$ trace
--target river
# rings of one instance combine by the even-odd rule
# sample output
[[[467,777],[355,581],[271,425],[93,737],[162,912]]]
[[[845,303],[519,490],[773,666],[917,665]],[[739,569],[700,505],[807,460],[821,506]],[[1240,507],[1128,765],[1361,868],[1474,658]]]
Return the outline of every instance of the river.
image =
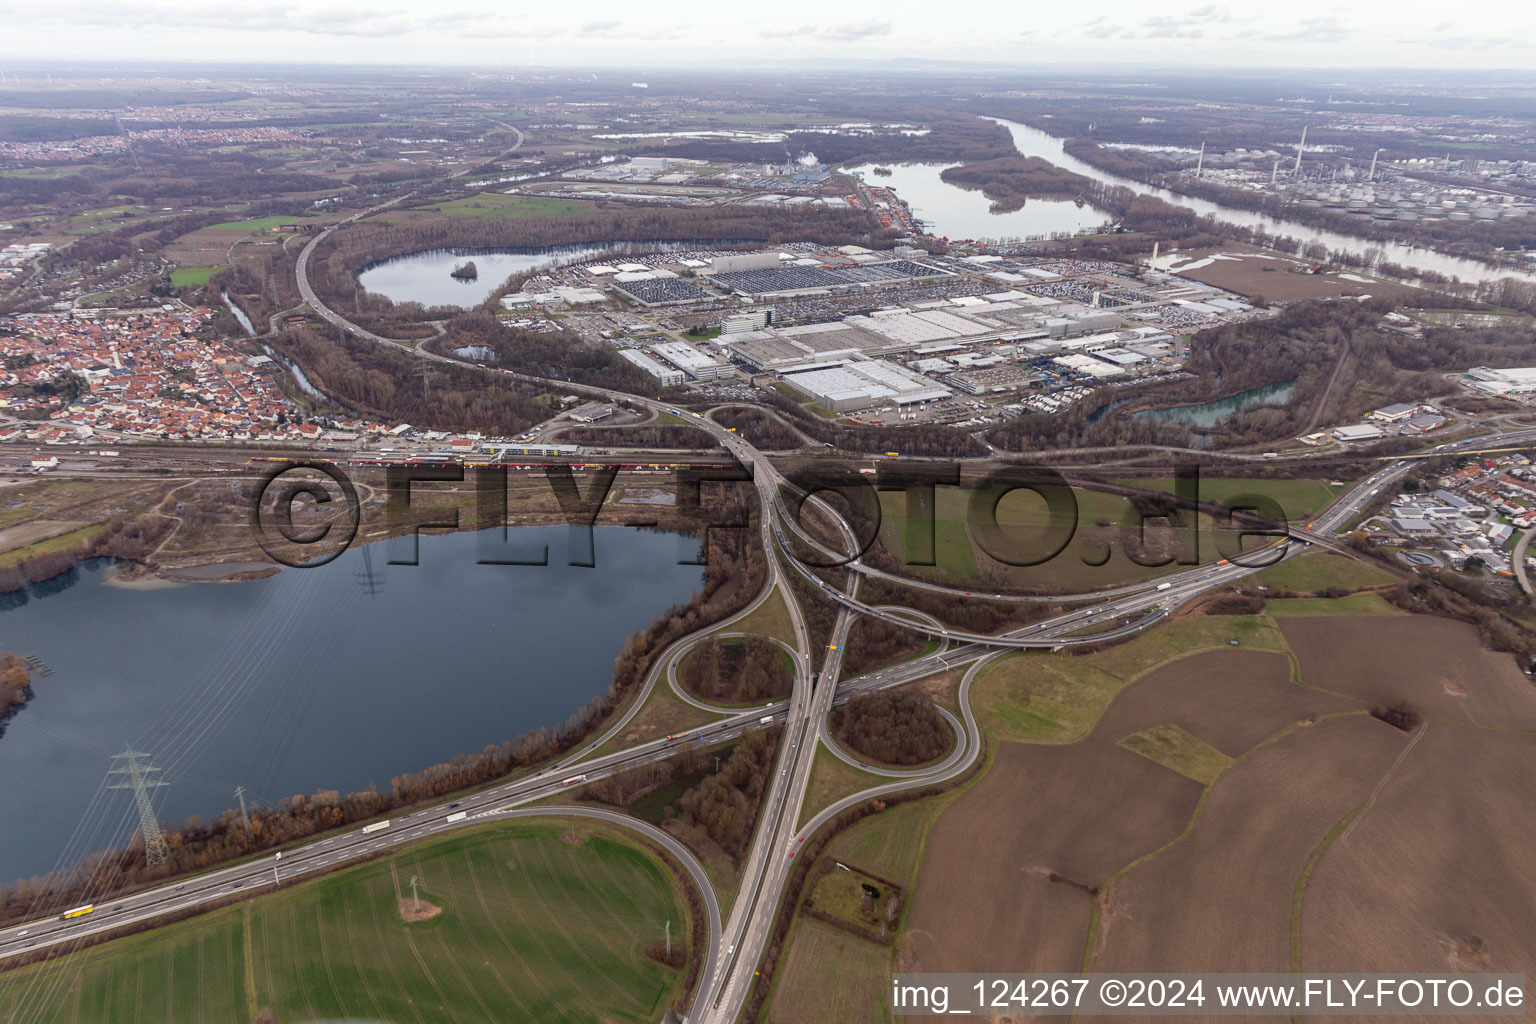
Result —
[[[1065,169],[1108,185],[1124,187],[1229,223],[1250,227],[1262,227],[1272,233],[1289,235],[1305,241],[1320,241],[1330,249],[1359,253],[1369,249],[1381,249],[1387,260],[1410,268],[1457,277],[1464,281],[1485,281],[1508,277],[1536,278],[1536,273],[1510,268],[1494,268],[1477,262],[1390,242],[1380,242],[1311,227],[1303,224],[1221,205],[1204,199],[1188,197],[1105,172],[1065,152],[1063,140],[1025,125],[997,118],[989,118],[1009,131],[1018,150],[1023,156],[1037,156]]]
[[[248,336],[255,336],[256,332],[253,323],[243,309],[229,297],[227,290],[221,290],[221,298],[239,323]]]
[[[421,537],[420,566],[386,565],[396,542],[355,549],[321,568],[285,570],[267,579],[236,583],[193,583],[144,590],[110,583],[116,568],[99,561],[34,589],[26,602],[0,612],[0,649],[40,657],[53,674],[33,680],[34,699],[7,724],[0,746],[0,880],[29,875],[128,839],[135,822],[129,793],[103,790],[112,756],[130,745],[149,754],[170,785],[156,792],[156,808],[163,821],[214,815],[236,805],[235,786],[266,803],[322,789],[388,791],[393,778],[564,720],[610,684],[614,660],[629,635],[698,589],[702,569],[676,563],[685,537],[616,527],[596,528],[594,569],[566,566],[568,527],[515,527],[509,534],[520,547],[548,544],[549,567],[476,564],[493,532]]]
[[[1002,213],[991,211],[992,203],[981,191],[962,188],[944,181],[941,172],[956,164],[901,164],[888,166],[890,176],[871,174],[874,164],[862,164],[845,169],[851,173],[859,173],[868,185],[890,188],[909,205],[928,233],[952,239],[998,240],[1008,238],[1014,239],[1076,233],[1105,223],[1107,215],[1089,205],[1079,206],[1071,200],[1030,198],[1020,210]]]

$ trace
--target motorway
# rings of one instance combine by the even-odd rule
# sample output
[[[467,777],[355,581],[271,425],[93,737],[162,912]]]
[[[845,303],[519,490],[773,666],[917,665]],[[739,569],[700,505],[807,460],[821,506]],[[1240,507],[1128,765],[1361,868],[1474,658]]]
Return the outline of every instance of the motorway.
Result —
[[[728,920],[720,922],[717,901],[698,860],[675,840],[624,814],[593,808],[528,808],[520,806],[563,792],[570,771],[587,781],[673,756],[678,740],[657,740],[599,756],[596,748],[619,733],[698,633],[684,638],[654,664],[636,701],[597,740],[558,764],[454,801],[396,816],[385,829],[369,833],[355,829],[267,857],[110,900],[88,916],[68,922],[50,918],[0,930],[0,959],[36,948],[73,945],[92,935],[204,906],[370,856],[462,825],[539,814],[578,814],[601,817],[635,829],[666,848],[696,880],[710,917],[710,938],[690,1021],[733,1022],[746,1001],[798,848],[817,827],[844,808],[879,795],[942,781],[966,770],[978,754],[981,741],[966,697],[979,669],[1007,647],[1047,647],[1096,642],[1138,630],[1198,594],[1233,582],[1258,569],[1235,564],[1195,567],[1140,586],[1105,591],[1107,600],[994,637],[947,630],[930,618],[859,601],[857,573],[849,573],[845,591],[826,585],[789,553],[783,528],[796,529],[779,498],[782,479],[766,458],[735,435],[714,427],[722,444],[755,470],[753,478],[766,514],[760,517],[761,541],[768,556],[768,580],[759,598],[738,614],[701,632],[714,632],[745,616],[777,589],[784,595],[796,633],[796,679],[791,699],[728,715],[686,735],[699,747],[725,742],[761,725],[765,716],[784,728],[777,764],[765,797],[758,829],[743,867],[741,889]],[[825,721],[831,706],[859,692],[896,686],[967,663],[956,751],[926,771],[906,773],[819,811],[803,828],[797,828],[818,746],[826,742]],[[842,650],[856,614],[879,616],[956,645],[831,686],[841,671]],[[802,614],[784,581],[784,559],[842,607],[819,668],[814,666]],[[1325,537],[1345,527],[1374,498],[1408,471],[1410,460],[1389,462],[1350,489],[1297,535]],[[1306,546],[1288,538],[1271,558],[1291,557]],[[1489,440],[1507,444],[1518,439],[1508,436]]]
[[[948,629],[934,619],[859,600],[860,579],[870,574],[962,598],[973,592],[894,577],[854,562],[842,590],[825,583],[791,553],[784,530],[805,534],[782,500],[783,477],[763,453],[705,417],[693,425],[709,433],[752,472],[760,503],[760,539],[769,567],[764,590],[749,608],[699,632],[712,634],[747,614],[776,590],[783,595],[793,625],[795,677],[791,698],[732,714],[687,733],[686,741],[701,746],[720,744],[762,726],[764,716],[783,731],[754,837],[742,867],[739,894],[724,922],[713,889],[696,857],[671,837],[629,816],[597,808],[530,808],[526,805],[622,770],[672,757],[682,737],[651,741],[603,754],[597,750],[617,737],[699,634],[687,636],[657,658],[629,709],[586,747],[542,770],[448,802],[402,814],[370,833],[357,828],[251,861],[106,901],[91,914],[68,922],[52,917],[0,930],[0,959],[35,949],[73,946],[92,935],[209,905],[387,851],[461,826],[533,815],[577,815],[603,819],[635,830],[666,849],[695,878],[709,918],[709,940],[688,1020],[724,1024],[736,1020],[748,998],[799,848],[817,828],[843,809],[877,796],[953,778],[974,763],[983,743],[967,697],[981,667],[1011,648],[1048,648],[1101,642],[1142,630],[1200,593],[1220,588],[1339,532],[1374,498],[1409,470],[1409,457],[1387,462],[1291,537],[1276,544],[1263,563],[1202,565],[1141,584],[1088,594],[1018,599],[1099,602],[994,637]],[[832,705],[860,692],[896,686],[962,665],[969,666],[961,684],[956,750],[939,764],[914,772],[887,772],[891,779],[820,810],[802,827],[798,827],[817,750],[830,742],[825,723]],[[938,651],[840,683],[844,645],[857,615],[883,618],[941,640]],[[802,611],[787,584],[785,562],[839,607],[826,651],[812,651]],[[318,244],[339,226],[403,201],[408,193],[323,230],[304,247],[297,264],[299,292],[319,317],[380,345],[401,343],[363,330],[323,304],[308,283],[309,258]],[[672,413],[664,403],[597,387],[554,382],[559,388]],[[1491,443],[1516,444],[1536,438],[1536,429],[1482,439]],[[815,500],[852,547],[850,529],[825,503]],[[412,349],[423,358],[469,366],[451,358]],[[548,385],[541,377],[511,376]]]

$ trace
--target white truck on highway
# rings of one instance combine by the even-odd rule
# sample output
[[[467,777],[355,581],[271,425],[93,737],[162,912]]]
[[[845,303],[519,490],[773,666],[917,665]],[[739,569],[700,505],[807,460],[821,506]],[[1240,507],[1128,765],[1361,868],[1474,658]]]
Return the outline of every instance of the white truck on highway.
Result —
[[[1165,591],[1172,588],[1172,584],[1168,582],[1164,582],[1156,586],[1154,590],[1161,591]]]
[[[455,822],[465,820],[467,817],[467,812],[461,811],[460,811],[449,814],[446,818],[446,822]]]
[[[584,782],[588,779],[586,774],[581,774],[566,779],[561,782],[562,787],[570,787]]]
[[[764,715],[759,720],[760,724],[766,725],[767,724],[771,724],[774,720],[772,715]]]
[[[388,819],[362,827],[361,832],[364,834],[372,834],[383,830],[389,828],[391,824],[391,820]]]

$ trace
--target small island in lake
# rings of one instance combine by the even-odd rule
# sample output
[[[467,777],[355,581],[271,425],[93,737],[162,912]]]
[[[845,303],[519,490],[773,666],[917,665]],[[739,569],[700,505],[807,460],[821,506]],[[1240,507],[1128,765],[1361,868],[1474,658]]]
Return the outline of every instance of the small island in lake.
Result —
[[[30,677],[24,660],[14,653],[0,652],[0,735],[4,732],[6,722],[25,706],[33,695],[30,683]]]
[[[469,261],[454,268],[450,273],[451,277],[462,280],[475,280],[478,276],[478,271],[474,261]]]
[[[893,171],[887,167],[877,166],[873,168],[873,174],[884,177],[888,177],[893,175]]]

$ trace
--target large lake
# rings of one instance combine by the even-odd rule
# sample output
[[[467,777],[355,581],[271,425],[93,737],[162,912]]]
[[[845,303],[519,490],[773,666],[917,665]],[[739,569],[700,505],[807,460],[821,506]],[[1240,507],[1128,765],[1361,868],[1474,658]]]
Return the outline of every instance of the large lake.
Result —
[[[322,789],[388,791],[391,779],[545,726],[558,725],[611,683],[613,662],[628,636],[667,608],[688,599],[703,579],[701,567],[676,564],[695,549],[690,538],[611,526],[595,530],[593,568],[569,567],[567,526],[513,528],[517,550],[548,544],[549,567],[475,564],[498,531],[422,537],[418,566],[385,564],[403,553],[391,543],[353,550],[319,569],[288,569],[267,579],[241,583],[194,583],[150,591],[110,585],[113,568],[100,563],[0,614],[0,649],[41,657],[54,674],[34,680],[35,699],[8,723],[0,747],[0,880],[29,875],[128,839],[135,824],[129,793],[103,790],[112,756],[128,745],[149,753],[170,784],[155,795],[162,820],[214,815],[235,805],[235,786],[267,804]]]
[[[450,306],[467,309],[478,305],[511,276],[533,269],[583,260],[611,248],[607,243],[590,245],[481,249],[458,248],[429,250],[390,258],[367,266],[359,273],[359,283],[368,291],[384,295],[395,303],[418,302],[425,306]],[[466,280],[452,277],[450,272],[467,261],[475,262],[478,277]]]
[[[1020,239],[1064,233],[1071,234],[1106,223],[1107,215],[1088,205],[1080,206],[1070,200],[1030,198],[1020,210],[1003,213],[992,212],[992,202],[981,191],[962,188],[941,179],[942,171],[955,164],[921,164],[885,165],[892,172],[889,176],[873,174],[873,163],[846,168],[850,172],[859,174],[869,185],[893,189],[908,205],[928,233],[957,241],[965,239],[986,240]]]

